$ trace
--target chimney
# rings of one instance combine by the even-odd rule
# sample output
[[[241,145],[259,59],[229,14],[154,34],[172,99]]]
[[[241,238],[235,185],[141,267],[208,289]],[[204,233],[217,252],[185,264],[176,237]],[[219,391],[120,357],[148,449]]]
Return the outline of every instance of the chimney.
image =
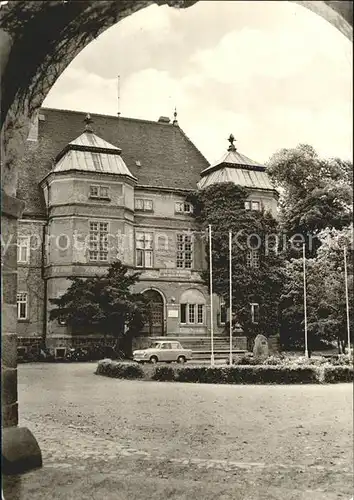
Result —
[[[159,123],[166,123],[166,124],[170,123],[170,119],[169,117],[161,116],[160,117],[158,120]]]

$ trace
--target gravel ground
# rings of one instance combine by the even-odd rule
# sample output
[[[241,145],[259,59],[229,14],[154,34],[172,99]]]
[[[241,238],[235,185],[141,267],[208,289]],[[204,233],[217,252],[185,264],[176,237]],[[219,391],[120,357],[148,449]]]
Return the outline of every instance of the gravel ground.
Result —
[[[94,375],[96,363],[69,364],[28,364],[19,366],[20,424],[32,430],[42,449],[44,467],[17,478],[4,478],[4,500],[45,499],[92,499],[143,500],[147,499],[246,500],[297,500],[348,499],[352,496],[353,450],[353,388],[351,384],[288,386],[227,386],[116,380]]]

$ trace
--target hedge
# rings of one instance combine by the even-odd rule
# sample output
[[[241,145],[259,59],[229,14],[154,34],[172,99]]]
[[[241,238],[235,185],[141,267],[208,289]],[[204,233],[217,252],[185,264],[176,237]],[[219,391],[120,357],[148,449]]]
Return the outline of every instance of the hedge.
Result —
[[[281,366],[267,365],[249,366],[243,365],[210,367],[206,366],[183,367],[162,365],[154,367],[145,367],[132,363],[117,362],[109,360],[103,360],[98,363],[96,374],[117,378],[136,379],[144,378],[148,380],[214,384],[311,384],[345,382],[353,382],[353,366],[347,366],[293,366]]]
[[[231,367],[175,367],[157,367],[153,375],[153,380],[168,381],[203,383],[228,384],[270,384],[268,383],[282,384],[319,383],[319,378],[316,369],[311,367],[294,367],[254,366],[233,366]]]
[[[354,378],[354,371],[352,366],[335,366],[333,367],[329,366],[324,368],[324,382],[327,383],[351,382],[353,382]]]
[[[133,363],[116,362],[108,359],[99,361],[95,373],[98,375],[102,375],[114,378],[133,379],[139,379],[144,378],[145,374],[141,366],[137,364]]]

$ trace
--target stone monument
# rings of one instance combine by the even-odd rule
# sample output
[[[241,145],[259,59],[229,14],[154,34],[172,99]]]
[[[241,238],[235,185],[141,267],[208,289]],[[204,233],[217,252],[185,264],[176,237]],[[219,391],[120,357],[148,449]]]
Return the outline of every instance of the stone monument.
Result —
[[[267,338],[263,335],[259,334],[255,339],[253,351],[253,355],[254,359],[261,361],[262,361],[268,358],[269,354],[269,349],[268,342]]]

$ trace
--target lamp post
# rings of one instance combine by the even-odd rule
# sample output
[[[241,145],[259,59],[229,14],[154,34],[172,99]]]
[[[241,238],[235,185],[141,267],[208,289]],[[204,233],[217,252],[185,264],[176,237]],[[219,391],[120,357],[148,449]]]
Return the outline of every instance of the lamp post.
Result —
[[[233,336],[232,325],[232,233],[233,232],[229,231],[229,322],[230,344],[230,348],[229,361],[230,367],[233,363],[233,352],[232,354],[233,346],[233,342],[232,334]]]
[[[211,365],[213,368],[214,364],[214,334],[213,311],[213,283],[212,254],[212,234],[211,225],[209,225],[209,256],[210,278],[210,313],[211,335]]]
[[[347,264],[347,260],[346,247],[344,247],[344,265],[345,285],[346,306],[347,330],[348,342],[348,355],[351,356],[350,335],[350,323],[349,308],[349,304],[348,283]]]
[[[303,245],[303,280],[304,300],[304,318],[305,338],[305,357],[308,357],[308,342],[307,321],[307,305],[306,284],[306,261],[305,246],[305,242]]]

